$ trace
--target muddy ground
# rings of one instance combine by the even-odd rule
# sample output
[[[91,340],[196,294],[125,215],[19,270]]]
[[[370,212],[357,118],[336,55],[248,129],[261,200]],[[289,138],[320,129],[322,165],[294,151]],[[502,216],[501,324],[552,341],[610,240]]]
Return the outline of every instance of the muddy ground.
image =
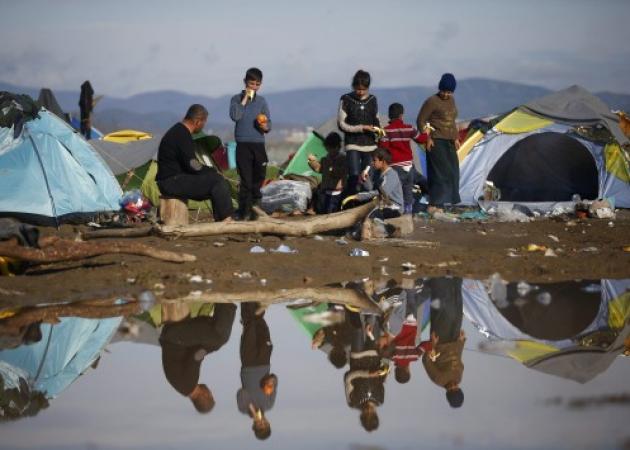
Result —
[[[630,246],[630,210],[619,211],[615,220],[582,219],[547,219],[526,223],[475,222],[446,223],[427,219],[415,219],[415,233],[404,241],[358,242],[348,239],[347,246],[337,243],[338,235],[323,235],[321,240],[314,238],[282,238],[275,236],[228,236],[167,240],[157,237],[137,238],[133,240],[160,248],[189,253],[197,256],[197,262],[178,264],[158,261],[147,257],[124,255],[106,255],[79,262],[58,263],[31,267],[22,275],[0,278],[0,307],[51,302],[109,298],[115,296],[133,296],[146,289],[161,292],[164,298],[177,298],[196,290],[218,292],[231,292],[247,290],[315,287],[368,277],[404,277],[401,265],[406,262],[414,263],[416,272],[407,276],[420,277],[446,275],[483,279],[496,272],[508,281],[525,280],[536,283],[578,279],[630,278],[630,252],[623,248]],[[73,236],[75,229],[65,225],[61,230],[43,229],[44,235],[57,234],[67,237]],[[549,248],[558,256],[545,256],[543,251],[529,251],[525,249],[530,243]],[[268,251],[283,243],[296,250],[294,254],[279,254]],[[366,257],[348,256],[355,246],[366,250],[371,254]],[[269,250],[262,254],[250,254],[253,245],[259,245]],[[189,281],[193,275],[201,275],[201,283]]]

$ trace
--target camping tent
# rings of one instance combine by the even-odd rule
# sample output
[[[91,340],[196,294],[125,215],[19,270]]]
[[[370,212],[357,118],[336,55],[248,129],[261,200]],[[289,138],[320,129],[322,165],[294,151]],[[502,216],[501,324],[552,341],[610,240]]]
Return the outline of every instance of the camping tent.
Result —
[[[491,295],[482,281],[466,279],[462,286],[464,314],[480,332],[490,338],[490,343],[484,348],[498,350],[531,368],[584,383],[605,370],[612,362],[620,349],[618,344],[624,340],[621,336],[630,334],[630,280],[602,280],[598,282],[569,282],[532,286],[508,283],[503,295]],[[617,336],[611,344],[601,346],[596,336]]]
[[[120,187],[113,175],[90,145],[66,123],[45,109],[40,109],[36,118],[25,121],[21,132],[15,137],[14,126],[0,128],[0,216],[15,217],[30,223],[49,225],[89,218],[98,212],[120,210],[118,202],[122,195]],[[6,94],[3,99],[9,98],[12,94]]]
[[[575,193],[586,199],[605,197],[613,198],[617,207],[630,207],[630,173],[627,157],[620,145],[627,144],[628,140],[619,128],[618,119],[603,102],[579,86],[574,86],[520,106],[508,114],[484,135],[480,132],[473,134],[463,145],[459,153],[460,165],[460,194],[463,204],[475,204],[483,194],[486,181],[492,181],[500,191],[502,201],[537,204],[570,201]]]
[[[149,138],[138,139],[125,142],[107,140],[103,139],[95,140],[90,140],[90,143],[99,154],[115,175],[123,174],[131,170],[141,166],[151,160],[156,158],[158,148],[161,136],[151,138],[149,134]]]

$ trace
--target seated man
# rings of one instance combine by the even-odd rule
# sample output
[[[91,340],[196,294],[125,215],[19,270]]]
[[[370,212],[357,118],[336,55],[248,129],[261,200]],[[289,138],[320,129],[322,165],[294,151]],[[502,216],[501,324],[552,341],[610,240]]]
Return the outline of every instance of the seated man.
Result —
[[[158,169],[156,177],[156,181],[162,195],[185,199],[190,199],[200,201],[211,199],[213,213],[215,221],[231,220],[233,210],[229,187],[227,181],[214,169],[203,165],[196,157],[192,135],[203,130],[207,120],[208,112],[202,105],[193,104],[188,110],[183,120],[170,128],[163,137],[160,143],[158,151]]]

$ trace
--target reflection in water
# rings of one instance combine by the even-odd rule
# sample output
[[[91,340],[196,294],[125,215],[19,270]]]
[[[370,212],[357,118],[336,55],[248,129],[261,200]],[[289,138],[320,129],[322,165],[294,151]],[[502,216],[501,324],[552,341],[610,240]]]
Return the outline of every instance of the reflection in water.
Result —
[[[0,350],[0,421],[35,415],[43,408],[48,407],[48,400],[55,398],[91,366],[96,366],[102,350],[120,325],[121,318],[100,319],[90,319],[71,317],[62,319],[56,324],[41,324],[37,322],[26,326],[26,331],[22,336],[23,344],[14,348]],[[14,347],[14,341],[10,341],[9,347]]]
[[[207,314],[201,314],[196,317],[186,317],[182,320],[177,322],[168,322],[164,325],[159,339],[162,349],[162,360],[165,376],[174,389],[184,396],[189,398],[199,413],[209,413],[214,406],[214,399],[211,391],[206,384],[199,383],[200,366],[207,355],[218,350],[229,340],[235,316],[236,306],[227,304],[218,304],[211,308],[207,308]]]
[[[535,370],[584,383],[606,370],[620,353],[628,350],[630,327],[627,322],[630,317],[630,280],[612,280],[553,283],[534,286],[524,283],[505,283],[490,280],[489,286],[478,280],[465,280],[463,285],[464,303],[464,312],[468,318],[489,340],[480,344],[480,349],[487,352],[506,355]]]
[[[338,381],[331,389],[359,419],[363,431],[387,429],[381,417],[398,410],[385,404],[386,390],[391,402],[396,389],[408,390],[410,398],[418,395],[418,386],[425,383],[446,409],[464,406],[464,387],[469,385],[467,404],[473,404],[476,392],[471,387],[479,384],[467,360],[467,374],[464,380],[464,358],[476,357],[497,360],[494,355],[507,356],[534,370],[585,383],[607,369],[619,355],[630,350],[630,280],[585,281],[535,285],[503,282],[498,275],[484,281],[445,277],[348,283],[345,296],[294,301],[285,308],[301,329],[308,334],[312,348],[322,352],[313,354]],[[225,388],[216,379],[200,380],[204,360],[209,357],[216,378],[226,370],[212,361],[221,356],[215,353],[225,347],[236,361],[240,358],[240,384],[225,390],[236,391],[236,405],[230,407],[237,417],[246,416],[257,439],[267,439],[272,434],[269,413],[276,401],[279,380],[271,367],[273,345],[267,316],[267,302],[222,303],[165,301],[139,314],[137,309],[124,311],[127,317],[101,318],[65,317],[53,325],[43,311],[25,311],[0,320],[0,413],[3,421],[36,414],[94,364],[118,328],[117,340],[134,340],[159,346],[166,383],[193,403],[198,412],[209,413],[214,405],[213,390]],[[228,345],[238,309],[240,309],[240,355]],[[300,385],[325,378],[324,373],[301,372]],[[274,367],[284,375],[287,367],[276,352]],[[95,314],[93,307],[74,308],[75,315]],[[273,412],[275,417],[286,417],[285,402]],[[291,365],[299,365],[305,354],[297,353]],[[291,340],[290,329],[283,330],[282,341]],[[471,327],[463,323],[463,316],[481,333],[470,332]],[[290,384],[283,379],[283,398]],[[236,369],[229,379],[239,380]],[[327,288],[329,294],[343,289]],[[500,379],[500,370],[491,374]]]

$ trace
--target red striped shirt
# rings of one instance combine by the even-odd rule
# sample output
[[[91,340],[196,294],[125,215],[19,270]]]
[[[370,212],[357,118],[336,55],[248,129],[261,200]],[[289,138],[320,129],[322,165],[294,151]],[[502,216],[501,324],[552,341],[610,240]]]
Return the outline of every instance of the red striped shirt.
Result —
[[[406,124],[400,119],[394,119],[384,128],[386,135],[379,140],[379,146],[388,149],[392,156],[392,166],[410,166],[413,162],[413,158],[411,144],[411,140],[419,141],[420,133],[413,126]]]

